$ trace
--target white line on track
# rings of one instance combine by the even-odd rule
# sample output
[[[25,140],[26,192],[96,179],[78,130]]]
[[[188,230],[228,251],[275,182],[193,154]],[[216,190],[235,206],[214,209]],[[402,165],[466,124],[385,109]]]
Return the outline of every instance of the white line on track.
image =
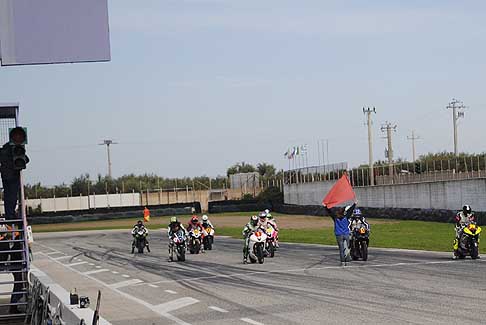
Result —
[[[185,297],[156,306],[155,307],[158,312],[164,314],[166,314],[175,310],[181,309],[197,303],[200,301],[190,297]]]
[[[78,266],[79,265],[88,264],[88,262],[84,261],[80,262],[78,262],[70,264],[67,264],[68,267]]]
[[[101,266],[96,266],[97,269],[101,269]]]
[[[248,318],[241,318],[240,320],[247,323],[255,325],[264,325],[264,324],[253,320]]]
[[[90,266],[94,266],[96,264],[92,263],[89,263]]]
[[[224,309],[217,307],[213,306],[209,306],[208,308],[217,312],[224,313],[228,313],[228,311]]]
[[[64,259],[72,258],[74,256],[61,256],[63,257],[58,257],[54,258],[56,261]]]
[[[346,267],[336,266],[328,266],[320,267],[304,268],[284,270],[273,270],[259,271],[240,273],[214,275],[195,278],[188,278],[173,280],[165,280],[154,282],[154,284],[179,283],[178,282],[196,281],[219,278],[228,278],[248,276],[263,274],[269,274],[276,273],[280,274],[291,273],[297,273],[307,271],[315,271],[331,269],[337,269],[348,270],[358,268],[381,268],[403,266],[417,266],[426,265],[447,264],[458,263],[458,261],[452,260],[448,260],[446,261],[415,262],[408,262],[385,264],[376,264],[354,265],[350,265]],[[479,262],[484,261],[482,260],[478,260]]]
[[[177,292],[170,290],[165,290],[165,292],[173,295],[177,294]]]
[[[107,269],[97,269],[99,270],[95,270],[82,273],[84,275],[89,275],[96,274],[104,272],[109,272],[109,270]]]
[[[144,281],[137,279],[132,279],[130,280],[124,281],[117,283],[109,285],[110,288],[120,289],[121,288],[137,284],[141,283]]]
[[[122,275],[124,278],[130,278],[130,275],[127,275],[126,274]]]
[[[112,271],[112,274],[118,274],[120,273],[116,271]]]
[[[52,251],[54,252],[50,252],[46,254],[48,256],[58,254],[64,254],[58,251]]]
[[[149,284],[150,287],[155,288],[159,288],[159,286],[151,284]]]

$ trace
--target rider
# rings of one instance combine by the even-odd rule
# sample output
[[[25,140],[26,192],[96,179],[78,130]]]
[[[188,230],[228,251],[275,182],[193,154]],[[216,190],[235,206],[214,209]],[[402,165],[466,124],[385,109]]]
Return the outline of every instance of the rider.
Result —
[[[249,256],[249,252],[248,250],[250,237],[252,233],[256,231],[260,228],[259,223],[259,218],[256,216],[252,216],[248,224],[246,224],[242,232],[242,234],[244,238],[243,259],[243,263],[247,265],[248,254]]]
[[[168,227],[169,247],[169,251],[171,250],[170,249],[174,244],[173,240],[174,236],[180,236],[184,238],[187,236],[186,230],[181,224],[177,217],[173,217],[170,219],[170,223]],[[170,256],[169,259],[170,261]]]
[[[210,229],[215,229],[213,225],[210,221],[207,215],[203,215],[202,218],[202,225],[204,229],[208,227],[212,228]]]
[[[267,224],[271,225],[277,233],[276,240],[275,244],[278,249],[279,247],[279,239],[278,234],[279,230],[276,221],[270,212],[268,212],[267,215]],[[268,211],[267,209],[266,211]]]
[[[136,244],[136,237],[137,233],[141,230],[143,232],[142,236],[144,237],[146,247],[148,252],[150,252],[149,243],[147,239],[148,234],[148,230],[144,225],[142,220],[139,220],[134,226],[131,233],[132,233],[133,239],[134,237],[132,244],[132,252],[133,254]]]
[[[366,219],[362,214],[360,209],[356,208],[355,210],[354,208],[353,214],[350,219],[350,226],[351,234],[356,228],[360,229],[363,224],[367,230],[370,230],[370,226]]]
[[[201,230],[202,228],[202,224],[200,223],[198,218],[197,215],[193,215],[188,224],[188,225],[186,229],[188,233],[189,232],[195,229],[197,229]]]
[[[258,217],[259,219],[259,225],[261,228],[266,230],[266,229],[268,225],[267,213],[265,212],[261,212]]]
[[[462,211],[458,212],[456,215],[455,219],[456,223],[455,227],[456,237],[454,243],[455,250],[459,244],[459,240],[462,234],[464,228],[468,223],[473,222],[476,220],[475,216],[470,205],[464,205]],[[454,258],[457,258],[456,254],[454,254]]]

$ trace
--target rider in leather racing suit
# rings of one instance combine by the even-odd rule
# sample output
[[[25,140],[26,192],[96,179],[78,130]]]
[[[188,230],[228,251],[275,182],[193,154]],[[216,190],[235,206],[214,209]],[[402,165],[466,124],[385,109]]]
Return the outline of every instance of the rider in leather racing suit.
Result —
[[[354,208],[353,214],[350,219],[350,226],[351,234],[356,228],[360,229],[363,224],[365,226],[367,230],[370,230],[370,226],[365,217],[362,215],[361,210],[356,208],[355,210]]]
[[[142,230],[145,241],[145,245],[147,249],[148,252],[150,252],[149,243],[147,239],[148,235],[148,229],[146,228],[141,220],[139,220],[134,226],[131,233],[133,237],[132,248],[132,253],[134,253],[134,251],[136,244],[136,236],[140,229],[141,230]]]
[[[215,229],[213,225],[209,219],[207,215],[203,215],[202,218],[202,225],[203,229],[207,228],[209,226],[210,228]]]
[[[267,214],[267,224],[271,225],[274,228],[277,233],[276,242],[276,248],[279,248],[279,239],[278,234],[279,230],[276,221],[272,215],[271,215],[269,211]]]
[[[242,234],[244,238],[243,259],[243,263],[247,265],[247,261],[249,253],[248,249],[249,247],[249,242],[251,234],[259,229],[260,229],[259,222],[259,218],[256,216],[252,216],[249,223],[245,226],[242,232]]]
[[[187,238],[187,234],[186,230],[181,224],[178,220],[177,217],[172,217],[170,221],[170,223],[168,227],[169,247],[169,253],[170,251],[170,247],[171,249],[174,244],[173,240],[175,236],[179,237],[183,237],[185,239]],[[169,259],[170,261],[170,256]]]
[[[455,219],[456,223],[455,227],[456,237],[454,241],[454,249],[457,249],[458,244],[459,246],[459,241],[463,231],[463,229],[468,223],[476,220],[476,219],[471,207],[468,205],[464,205],[462,211],[458,212],[456,215]],[[455,252],[453,258],[457,258]]]

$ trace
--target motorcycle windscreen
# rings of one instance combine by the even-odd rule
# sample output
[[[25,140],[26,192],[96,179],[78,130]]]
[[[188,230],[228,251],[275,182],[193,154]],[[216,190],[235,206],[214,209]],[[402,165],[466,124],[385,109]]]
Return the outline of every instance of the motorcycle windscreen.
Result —
[[[108,4],[106,0],[0,0],[0,57],[2,65],[18,65],[110,61],[110,51],[108,13]]]

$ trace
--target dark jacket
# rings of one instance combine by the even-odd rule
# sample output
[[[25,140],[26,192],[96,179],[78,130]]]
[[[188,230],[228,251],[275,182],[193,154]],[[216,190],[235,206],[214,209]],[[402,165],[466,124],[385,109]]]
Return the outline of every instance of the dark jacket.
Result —
[[[325,207],[329,215],[333,218],[334,224],[334,231],[336,236],[347,235],[351,234],[350,233],[350,223],[349,218],[351,217],[356,206],[356,204],[353,204],[344,214],[342,217],[338,217],[336,213],[336,209],[329,209]]]
[[[14,166],[13,159],[12,146],[8,141],[0,150],[0,172],[3,179],[9,179],[16,178],[20,177],[20,171],[15,169]],[[26,155],[27,158],[27,162],[29,162],[29,159]]]

